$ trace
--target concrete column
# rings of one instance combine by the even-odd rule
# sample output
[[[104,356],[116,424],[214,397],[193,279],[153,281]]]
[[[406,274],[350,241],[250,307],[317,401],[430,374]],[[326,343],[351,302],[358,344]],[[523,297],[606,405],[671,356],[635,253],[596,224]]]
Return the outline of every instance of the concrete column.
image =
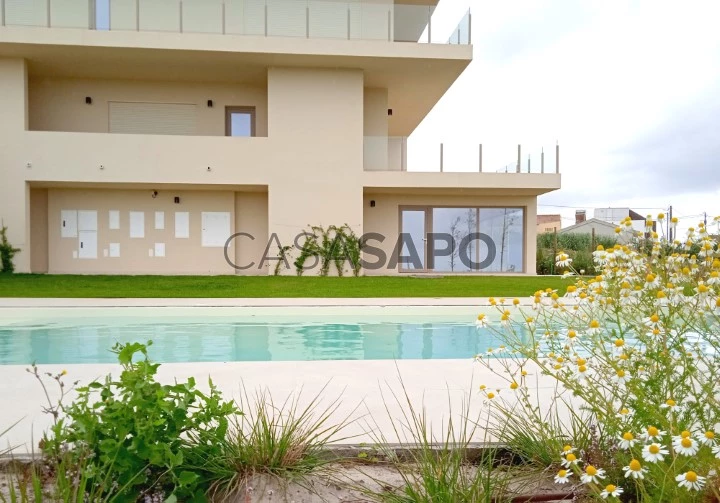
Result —
[[[314,225],[328,226],[348,224],[358,236],[362,233],[363,211],[362,205],[363,143],[363,74],[360,70],[328,69],[272,68],[268,70],[268,135],[282,147],[272,167],[273,171],[268,190],[268,228],[271,238],[276,235],[281,245],[293,245],[298,234]],[[293,268],[285,274],[296,274]]]
[[[31,154],[17,151],[17,147],[28,126],[27,67],[24,59],[0,59],[0,133],[0,219],[8,228],[8,238],[13,245],[22,250],[14,259],[16,272],[30,272],[30,229],[29,206],[29,189],[26,184],[27,170],[26,163],[31,161],[23,159],[23,154]]]

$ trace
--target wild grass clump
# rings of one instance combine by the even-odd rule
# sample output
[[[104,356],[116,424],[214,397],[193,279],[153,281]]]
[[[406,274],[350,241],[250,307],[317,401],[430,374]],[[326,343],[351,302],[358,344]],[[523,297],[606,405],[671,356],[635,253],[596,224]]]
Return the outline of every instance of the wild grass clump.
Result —
[[[333,460],[327,453],[328,444],[332,441],[341,441],[349,438],[342,435],[343,431],[351,421],[350,417],[353,412],[340,421],[333,420],[341,404],[340,396],[326,405],[322,405],[322,396],[326,390],[326,386],[306,404],[302,405],[302,393],[290,395],[281,403],[276,403],[267,390],[257,391],[252,398],[244,387],[240,407],[247,412],[236,417],[223,440],[218,444],[216,453],[211,457],[196,461],[210,484],[209,493],[214,500],[223,501],[241,493],[248,480],[255,475],[268,475],[283,479],[292,479],[301,482],[306,475],[323,467]]]
[[[418,409],[409,397],[405,386],[401,380],[402,396],[391,390],[392,400],[400,409],[400,418],[395,418],[391,411],[391,405],[383,398],[392,430],[407,452],[407,460],[390,455],[391,466],[401,478],[403,486],[380,491],[362,490],[370,499],[382,503],[433,503],[486,502],[495,501],[495,497],[504,491],[509,480],[504,471],[498,468],[496,448],[488,447],[484,448],[478,459],[469,460],[468,450],[481,426],[480,422],[470,419],[470,401],[462,403],[459,420],[454,420],[451,405],[448,419],[442,424],[441,431],[435,433],[433,426],[428,420],[425,407]],[[387,446],[390,442],[376,424],[371,433],[377,445]]]

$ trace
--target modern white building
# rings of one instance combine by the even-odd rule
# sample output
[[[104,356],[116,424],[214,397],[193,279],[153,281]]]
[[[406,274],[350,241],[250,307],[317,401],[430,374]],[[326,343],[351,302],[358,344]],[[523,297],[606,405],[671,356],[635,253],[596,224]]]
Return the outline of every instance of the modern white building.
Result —
[[[504,172],[483,168],[481,139],[467,150],[479,155],[465,160],[476,172],[453,172],[440,146],[437,172],[411,172],[405,140],[472,61],[471,12],[459,15],[455,31],[441,35],[432,23],[436,0],[0,0],[0,218],[9,229],[9,240],[23,251],[16,257],[17,272],[102,274],[268,274],[279,246],[297,244],[297,235],[312,225],[347,225],[358,235],[374,233],[385,238],[371,243],[384,255],[383,267],[365,268],[366,275],[433,272],[534,273],[537,195],[561,188],[557,164],[533,173],[522,172],[519,158],[516,171]],[[475,265],[461,268],[435,241],[431,234],[457,231],[487,235],[490,243],[475,239],[467,249]],[[415,248],[417,261],[400,259],[409,248]],[[396,245],[401,233],[408,235],[408,242]]]

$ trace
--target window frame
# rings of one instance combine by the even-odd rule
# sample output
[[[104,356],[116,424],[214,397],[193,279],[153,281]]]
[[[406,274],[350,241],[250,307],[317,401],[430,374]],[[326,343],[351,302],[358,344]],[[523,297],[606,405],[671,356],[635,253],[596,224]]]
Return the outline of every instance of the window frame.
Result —
[[[232,113],[246,113],[250,115],[251,127],[251,132],[250,137],[256,137],[256,106],[225,106],[225,136],[229,137],[233,137],[232,132]]]

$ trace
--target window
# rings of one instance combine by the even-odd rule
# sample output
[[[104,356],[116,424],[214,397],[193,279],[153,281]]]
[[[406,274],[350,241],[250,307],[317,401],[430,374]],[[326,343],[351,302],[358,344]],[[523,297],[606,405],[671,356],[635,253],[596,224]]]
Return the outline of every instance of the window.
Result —
[[[251,137],[255,136],[255,107],[226,107],[226,136],[239,137]]]
[[[400,271],[417,270],[430,270],[440,272],[523,272],[525,251],[524,234],[524,208],[427,207],[425,208],[401,208],[401,232],[408,234],[417,245],[415,254],[403,247],[401,257],[417,255],[424,267],[410,267],[406,264],[400,267]],[[419,214],[418,218],[410,219],[410,214]],[[421,224],[418,231],[418,222],[425,222],[424,228]],[[426,240],[429,246],[424,246]]]

